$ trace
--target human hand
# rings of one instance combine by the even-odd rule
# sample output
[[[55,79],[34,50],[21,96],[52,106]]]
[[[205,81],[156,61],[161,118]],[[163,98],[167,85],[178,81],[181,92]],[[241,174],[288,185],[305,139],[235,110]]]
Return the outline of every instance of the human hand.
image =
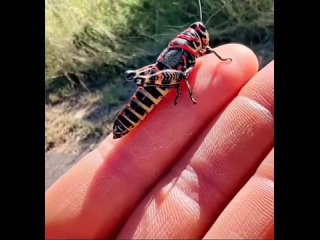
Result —
[[[186,87],[182,84],[182,94],[178,104],[174,106],[175,91],[171,91],[142,122],[139,126],[123,138],[115,140],[109,135],[100,146],[81,160],[63,176],[46,192],[45,208],[46,239],[105,239],[116,238],[129,239],[133,238],[172,239],[229,238],[235,239],[244,238],[256,239],[273,238],[273,136],[273,112],[274,108],[273,89],[273,61],[257,73],[258,63],[255,55],[246,47],[236,44],[227,44],[214,49],[223,57],[231,57],[233,62],[221,62],[212,54],[199,58],[195,67],[190,74],[190,83],[197,101],[195,106],[190,100]]]

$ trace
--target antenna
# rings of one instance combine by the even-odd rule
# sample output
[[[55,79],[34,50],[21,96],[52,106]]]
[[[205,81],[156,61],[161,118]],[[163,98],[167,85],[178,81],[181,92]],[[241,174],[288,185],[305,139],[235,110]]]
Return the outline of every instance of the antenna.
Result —
[[[223,6],[221,7],[215,12],[211,15],[205,24],[206,27],[207,25],[211,19],[213,17],[218,13],[224,8],[225,8],[228,2],[225,2]],[[229,1],[232,2],[232,0]]]
[[[200,16],[200,20],[202,23],[202,13],[201,0],[198,0],[199,6]]]

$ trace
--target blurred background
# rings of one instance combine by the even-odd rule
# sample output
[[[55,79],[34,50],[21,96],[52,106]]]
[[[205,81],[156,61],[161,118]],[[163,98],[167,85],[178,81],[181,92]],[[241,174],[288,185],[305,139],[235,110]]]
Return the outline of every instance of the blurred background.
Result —
[[[117,112],[128,100],[136,87],[125,81],[124,72],[128,69],[135,69],[154,62],[159,54],[166,46],[169,41],[192,23],[200,20],[199,5],[198,0],[184,1],[180,0],[74,0],[45,0],[45,133],[46,189],[59,177],[110,133],[113,120]],[[202,0],[203,23],[224,4],[227,6],[214,16],[207,25],[211,40],[210,45],[214,47],[225,43],[236,42],[249,46],[258,56],[261,68],[274,57],[274,0]]]

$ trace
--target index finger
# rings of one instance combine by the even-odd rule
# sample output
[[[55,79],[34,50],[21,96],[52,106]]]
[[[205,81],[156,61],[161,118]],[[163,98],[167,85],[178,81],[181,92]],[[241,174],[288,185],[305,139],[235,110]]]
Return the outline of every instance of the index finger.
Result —
[[[179,156],[192,142],[201,131],[236,95],[241,88],[258,70],[258,65],[256,57],[250,49],[238,44],[229,44],[214,49],[224,57],[230,57],[234,60],[230,63],[221,61],[211,54],[198,59],[195,67],[189,77],[191,86],[199,104],[193,105],[189,98],[186,87],[182,85],[182,95],[178,105],[174,106],[173,102],[176,92],[170,92],[143,121],[139,126],[126,136],[118,140],[114,140],[110,136],[95,150],[79,162],[50,188],[46,194],[46,238],[86,238],[111,237],[132,211],[137,204],[156,182],[176,160]]]

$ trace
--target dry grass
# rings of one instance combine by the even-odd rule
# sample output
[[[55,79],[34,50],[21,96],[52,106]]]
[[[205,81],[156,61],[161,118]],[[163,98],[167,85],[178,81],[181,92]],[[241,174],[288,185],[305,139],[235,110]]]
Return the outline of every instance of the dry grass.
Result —
[[[90,112],[94,110],[101,101],[101,94],[86,94],[78,98],[74,98],[54,106],[46,106],[45,113],[45,151],[47,152],[53,149],[57,152],[69,153],[76,154],[83,150],[83,148],[89,144],[93,143],[104,135],[110,132],[109,124],[105,122],[101,122],[100,124],[92,123],[86,119]]]
[[[74,78],[81,79],[80,84],[85,85],[92,81],[101,81],[114,84],[118,80],[117,76],[121,77],[126,68],[133,66],[141,66],[155,59],[171,38],[191,23],[200,19],[198,1],[194,0],[190,1],[177,0],[169,1],[147,0],[119,0],[115,1],[107,0],[46,0],[45,8],[46,14],[45,46],[46,50],[46,85],[50,85],[56,80],[55,76],[64,75],[71,85],[76,84]],[[211,20],[208,27],[212,39],[228,42],[233,41],[242,42],[248,45],[262,41],[268,38],[273,41],[273,0],[244,0],[229,2],[226,7]],[[207,20],[226,1],[218,0],[202,0],[203,21]],[[88,70],[96,74],[85,74]]]

